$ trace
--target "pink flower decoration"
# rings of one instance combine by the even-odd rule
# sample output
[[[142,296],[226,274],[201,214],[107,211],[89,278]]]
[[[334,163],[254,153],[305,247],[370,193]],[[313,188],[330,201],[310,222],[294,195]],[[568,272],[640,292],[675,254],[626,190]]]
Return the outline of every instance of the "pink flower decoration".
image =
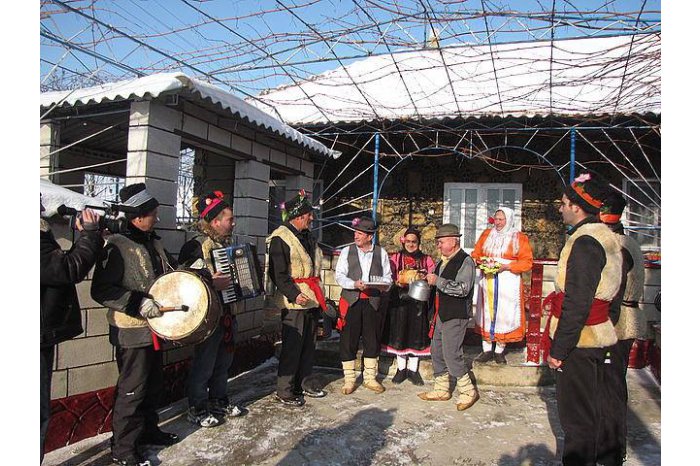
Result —
[[[279,204],[280,209],[284,210],[286,207],[284,202],[283,202]]]
[[[583,173],[574,179],[574,181],[578,183],[582,183],[590,180],[591,179],[591,175],[588,173]]]
[[[360,218],[354,218],[351,223],[352,226],[354,227],[358,226],[360,222]]]
[[[399,238],[401,244],[405,244],[405,236],[401,236],[400,239]]]

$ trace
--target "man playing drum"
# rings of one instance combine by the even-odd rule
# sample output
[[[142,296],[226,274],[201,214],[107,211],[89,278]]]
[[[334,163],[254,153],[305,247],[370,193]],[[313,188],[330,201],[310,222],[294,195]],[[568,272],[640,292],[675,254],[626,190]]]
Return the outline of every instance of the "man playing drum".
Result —
[[[237,323],[233,310],[234,304],[222,304],[223,312],[220,323],[209,337],[196,345],[187,387],[189,408],[188,413],[188,421],[203,427],[214,427],[220,425],[226,416],[236,417],[244,415],[247,410],[229,402],[227,391],[228,371],[233,361],[233,351],[234,339]],[[181,248],[179,261],[182,266],[193,267],[198,263],[212,273],[213,288],[218,291],[226,289],[231,283],[230,278],[215,270],[211,254],[212,250],[230,246],[231,236],[235,224],[231,206],[223,200],[223,194],[219,191],[214,191],[200,197],[197,203],[199,233]],[[220,299],[217,292],[212,299]]]
[[[325,310],[326,305],[320,281],[322,254],[309,228],[313,219],[313,207],[302,189],[297,196],[283,204],[282,217],[283,223],[266,238],[268,257],[268,276],[272,283],[268,284],[267,292],[272,294],[271,302],[281,310],[282,326],[282,346],[279,359],[277,390],[277,399],[283,404],[293,407],[302,407],[305,402],[304,397],[319,398],[326,396],[326,392],[310,385],[309,379],[313,367],[316,329],[319,317],[319,307]]]
[[[158,201],[148,193],[144,182],[124,187],[120,192],[120,211],[125,212],[129,224],[126,232],[108,236],[105,247],[97,261],[91,288],[91,296],[95,301],[108,308],[109,335],[110,343],[116,347],[116,356],[119,373],[116,387],[113,411],[111,449],[113,462],[122,465],[151,465],[150,461],[142,456],[137,447],[144,444],[168,446],[180,441],[177,435],[161,431],[158,426],[157,408],[163,384],[162,363],[162,353],[154,347],[155,341],[145,319],[163,316],[159,306],[146,292],[157,277],[172,269],[175,262],[165,251],[154,231],[158,218]]]

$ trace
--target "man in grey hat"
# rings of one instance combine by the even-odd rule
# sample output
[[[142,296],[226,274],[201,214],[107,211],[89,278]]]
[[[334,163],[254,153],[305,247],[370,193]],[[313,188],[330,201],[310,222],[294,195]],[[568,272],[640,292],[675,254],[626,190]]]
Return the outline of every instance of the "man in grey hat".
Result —
[[[382,393],[385,389],[377,379],[378,361],[384,318],[388,301],[387,291],[392,282],[391,266],[387,252],[381,246],[373,244],[373,238],[378,226],[368,216],[352,220],[354,232],[354,243],[342,249],[336,266],[335,279],[342,289],[339,305],[340,316],[338,327],[341,331],[340,342],[340,353],[344,374],[343,394],[351,394],[356,388],[355,362],[361,336],[363,342],[363,386],[377,393]],[[387,286],[374,286],[378,282],[385,283]]]
[[[445,224],[438,228],[436,236],[437,249],[441,252],[441,260],[436,264],[435,273],[427,274],[426,279],[430,285],[436,287],[435,311],[431,328],[432,343],[431,348],[431,356],[433,364],[435,384],[433,390],[417,394],[424,401],[446,401],[451,398],[450,385],[450,376],[456,377],[459,394],[457,409],[461,411],[470,408],[479,398],[479,393],[472,381],[466,365],[462,348],[467,329],[467,324],[472,312],[472,300],[474,289],[475,267],[473,259],[460,247],[461,232],[455,224]]]

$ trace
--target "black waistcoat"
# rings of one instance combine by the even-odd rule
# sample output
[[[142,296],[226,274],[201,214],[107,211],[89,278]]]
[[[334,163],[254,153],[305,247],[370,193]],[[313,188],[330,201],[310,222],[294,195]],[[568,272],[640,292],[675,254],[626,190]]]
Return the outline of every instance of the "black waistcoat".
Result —
[[[472,314],[472,303],[474,288],[473,285],[468,297],[455,297],[444,293],[438,289],[437,291],[439,302],[439,316],[441,321],[445,322],[452,319],[468,319]],[[451,281],[455,279],[459,270],[463,264],[465,260],[472,260],[464,250],[460,249],[449,261],[446,266],[442,270],[442,261],[437,265],[435,273],[441,277]]]

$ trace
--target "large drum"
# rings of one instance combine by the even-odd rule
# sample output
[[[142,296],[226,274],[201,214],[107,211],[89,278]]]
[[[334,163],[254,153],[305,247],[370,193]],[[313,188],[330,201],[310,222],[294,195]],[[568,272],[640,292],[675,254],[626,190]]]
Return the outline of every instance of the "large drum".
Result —
[[[160,317],[147,319],[149,327],[160,337],[183,345],[199,343],[211,335],[219,323],[222,313],[222,308],[216,292],[197,274],[189,271],[177,270],[159,276],[150,288],[148,292],[163,309],[175,308],[184,310],[169,310]]]

